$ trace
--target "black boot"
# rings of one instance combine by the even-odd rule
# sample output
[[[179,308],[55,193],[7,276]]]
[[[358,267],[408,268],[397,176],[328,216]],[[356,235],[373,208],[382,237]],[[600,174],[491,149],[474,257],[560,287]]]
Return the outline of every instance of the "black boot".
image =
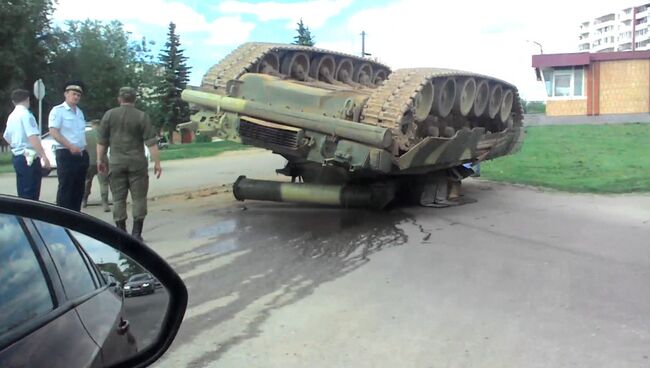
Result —
[[[126,226],[126,220],[119,220],[121,221],[116,221],[116,227],[126,232],[127,231]]]
[[[141,241],[143,241],[142,235],[143,225],[144,219],[140,219],[138,220],[134,219],[133,224],[132,235],[136,238]]]

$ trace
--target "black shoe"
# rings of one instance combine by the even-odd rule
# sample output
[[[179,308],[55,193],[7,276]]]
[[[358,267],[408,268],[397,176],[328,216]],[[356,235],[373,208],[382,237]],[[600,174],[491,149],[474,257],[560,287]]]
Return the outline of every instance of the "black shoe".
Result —
[[[116,221],[116,227],[126,232],[127,231],[126,226],[126,220],[119,220],[121,221]]]
[[[134,220],[133,223],[132,235],[136,238],[141,241],[143,241],[142,235],[143,225],[144,219],[140,219],[138,220]]]

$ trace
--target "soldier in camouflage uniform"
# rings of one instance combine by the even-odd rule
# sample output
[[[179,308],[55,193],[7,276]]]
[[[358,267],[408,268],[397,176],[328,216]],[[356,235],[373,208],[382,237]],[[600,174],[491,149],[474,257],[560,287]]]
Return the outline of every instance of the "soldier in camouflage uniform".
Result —
[[[88,198],[91,192],[93,180],[96,174],[99,182],[102,207],[104,212],[111,212],[108,201],[109,191],[109,183],[107,175],[98,172],[97,165],[95,165],[96,159],[96,153],[97,135],[100,120],[96,119],[91,121],[92,129],[86,131],[86,140],[88,149],[89,159],[92,164],[89,166],[86,177],[85,186],[85,190],[82,205],[83,209],[87,207]]]
[[[98,171],[102,173],[108,172],[110,185],[114,203],[113,217],[117,227],[126,231],[126,222],[127,218],[126,203],[128,192],[131,191],[133,224],[132,235],[141,240],[144,219],[147,213],[147,195],[149,182],[148,173],[148,163],[145,156],[144,145],[149,148],[154,163],[154,173],[158,179],[162,173],[157,145],[158,138],[156,131],[152,126],[149,117],[143,112],[135,108],[136,93],[134,89],[129,87],[120,88],[118,99],[120,106],[107,111],[101,120],[98,136],[97,151],[97,159]],[[110,145],[111,151],[110,165],[106,164],[106,150]]]

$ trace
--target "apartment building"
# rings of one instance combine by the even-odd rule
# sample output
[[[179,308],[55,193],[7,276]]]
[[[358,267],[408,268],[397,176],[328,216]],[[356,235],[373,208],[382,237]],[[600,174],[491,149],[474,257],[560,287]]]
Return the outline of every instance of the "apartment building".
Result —
[[[650,50],[650,3],[642,3],[638,5],[614,11],[584,22],[580,24],[579,33],[578,50],[586,52],[608,52],[623,51]]]

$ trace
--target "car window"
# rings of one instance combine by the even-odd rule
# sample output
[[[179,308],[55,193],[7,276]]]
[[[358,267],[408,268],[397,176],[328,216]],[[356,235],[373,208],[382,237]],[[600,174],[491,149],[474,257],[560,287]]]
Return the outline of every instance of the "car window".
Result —
[[[38,221],[34,221],[36,226],[48,248],[62,280],[66,294],[69,299],[75,299],[84,295],[96,289],[91,273],[80,252],[64,228]]]
[[[0,215],[0,335],[35,317],[45,314],[54,308],[53,300],[42,269],[31,245],[18,221],[14,216]]]

